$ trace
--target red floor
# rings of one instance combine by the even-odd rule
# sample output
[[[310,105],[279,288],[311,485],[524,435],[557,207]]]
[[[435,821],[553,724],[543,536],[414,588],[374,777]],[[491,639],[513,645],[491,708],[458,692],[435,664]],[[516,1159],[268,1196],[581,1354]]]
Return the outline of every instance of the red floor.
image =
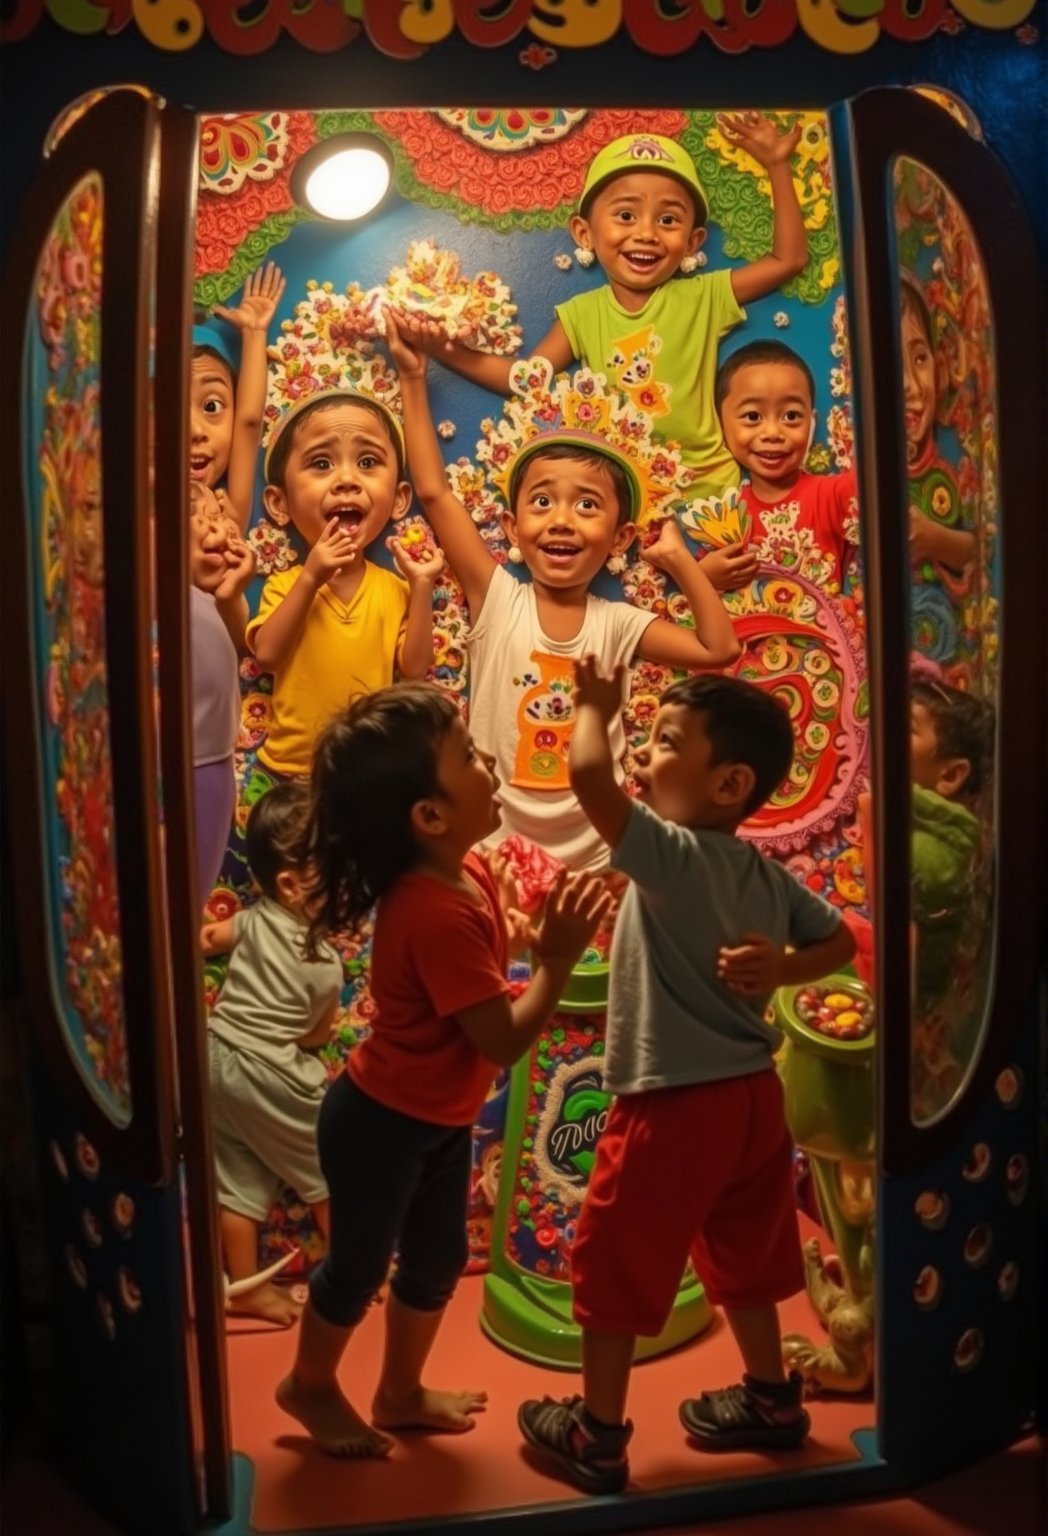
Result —
[[[562,1395],[579,1389],[577,1375],[538,1367],[509,1355],[486,1339],[478,1326],[483,1280],[472,1276],[461,1283],[435,1347],[428,1376],[434,1385],[487,1389],[491,1406],[468,1436],[402,1434],[388,1461],[347,1465],[321,1455],[297,1425],[276,1408],[271,1387],[288,1369],[294,1350],[293,1332],[234,1332],[229,1337],[233,1444],[255,1465],[253,1524],[260,1533],[347,1526],[346,1489],[352,1480],[352,1521],[362,1524],[468,1513],[585,1497],[543,1471],[525,1452],[515,1422],[516,1404],[527,1396]],[[812,1405],[813,1431],[803,1452],[704,1456],[691,1448],[677,1418],[678,1401],[706,1386],[721,1386],[739,1378],[740,1365],[731,1335],[719,1316],[705,1334],[675,1353],[636,1368],[628,1407],[637,1427],[630,1451],[633,1489],[653,1491],[742,1476],[751,1477],[859,1459],[850,1435],[858,1428],[872,1427],[874,1416],[871,1399],[831,1398]],[[378,1372],[384,1325],[382,1308],[374,1308],[355,1335],[343,1365],[342,1382],[348,1396],[366,1413]],[[803,1294],[782,1307],[783,1328],[817,1334],[820,1328]]]

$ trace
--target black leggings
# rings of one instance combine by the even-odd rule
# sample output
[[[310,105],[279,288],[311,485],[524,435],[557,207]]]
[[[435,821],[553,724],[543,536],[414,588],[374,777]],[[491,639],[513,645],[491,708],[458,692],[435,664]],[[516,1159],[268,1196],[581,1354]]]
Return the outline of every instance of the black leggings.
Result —
[[[319,1160],[330,1192],[330,1249],[310,1280],[311,1302],[320,1316],[335,1326],[350,1327],[360,1321],[386,1277],[395,1250],[398,1261],[390,1289],[404,1305],[423,1311],[440,1311],[449,1300],[469,1257],[466,1226],[471,1153],[471,1126],[449,1127],[422,1121],[387,1107],[368,1096],[344,1071],[326,1093],[318,1121]]]

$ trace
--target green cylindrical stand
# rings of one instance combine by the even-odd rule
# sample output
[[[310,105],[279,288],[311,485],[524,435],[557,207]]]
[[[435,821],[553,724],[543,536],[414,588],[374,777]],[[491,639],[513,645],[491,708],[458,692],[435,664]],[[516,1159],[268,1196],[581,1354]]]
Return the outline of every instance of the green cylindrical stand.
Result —
[[[580,964],[551,1024],[512,1071],[500,1181],[492,1232],[490,1270],[485,1279],[481,1322],[486,1334],[513,1353],[542,1364],[577,1369],[581,1363],[581,1330],[571,1317],[570,1249],[611,1096],[603,1090],[604,1013],[607,1000],[607,963],[598,961]],[[703,1331],[713,1319],[702,1285],[688,1266],[666,1327],[657,1337],[637,1339],[636,1359],[645,1359],[675,1348]]]

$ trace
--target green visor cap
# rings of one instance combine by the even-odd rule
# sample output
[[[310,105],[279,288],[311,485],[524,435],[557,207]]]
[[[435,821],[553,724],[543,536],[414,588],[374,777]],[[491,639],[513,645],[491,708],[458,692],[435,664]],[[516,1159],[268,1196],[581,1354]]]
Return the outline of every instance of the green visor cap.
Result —
[[[625,475],[629,489],[630,504],[627,510],[627,521],[636,521],[642,509],[644,494],[636,467],[631,460],[602,437],[582,431],[557,429],[539,434],[528,441],[514,459],[507,477],[519,474],[530,458],[554,446],[565,445],[577,448],[596,458],[606,458],[620,467]]]
[[[692,158],[680,144],[664,136],[645,133],[636,133],[619,138],[606,145],[594,158],[589,167],[578,207],[583,214],[589,200],[607,181],[619,175],[644,170],[655,170],[675,178],[686,186],[696,200],[698,214],[704,223],[707,211],[707,201]]]

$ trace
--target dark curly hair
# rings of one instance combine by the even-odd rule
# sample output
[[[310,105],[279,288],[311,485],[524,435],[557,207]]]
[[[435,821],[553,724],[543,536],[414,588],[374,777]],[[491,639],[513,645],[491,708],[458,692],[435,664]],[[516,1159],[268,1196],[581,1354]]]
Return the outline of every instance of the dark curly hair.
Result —
[[[740,763],[752,768],[755,776],[753,789],[741,812],[743,819],[755,813],[787,775],[794,757],[794,734],[788,711],[777,697],[742,679],[714,674],[700,674],[671,684],[662,695],[661,704],[678,704],[704,714],[706,734],[711,744],[711,765]]]
[[[417,863],[420,851],[409,820],[413,804],[437,791],[437,761],[442,741],[459,714],[453,699],[439,688],[425,683],[400,683],[359,698],[331,721],[316,742],[312,768],[312,813],[307,847],[315,876],[316,903],[307,941],[307,953],[314,954],[324,935],[355,928],[395,881]]]

